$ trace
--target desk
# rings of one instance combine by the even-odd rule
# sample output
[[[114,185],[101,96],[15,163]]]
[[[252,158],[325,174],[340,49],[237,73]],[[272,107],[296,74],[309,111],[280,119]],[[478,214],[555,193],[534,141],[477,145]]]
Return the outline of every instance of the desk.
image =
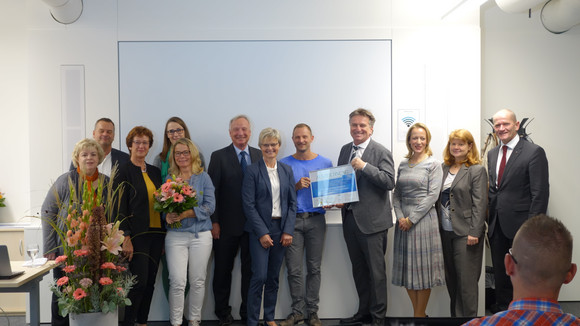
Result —
[[[30,309],[30,326],[38,326],[40,323],[40,308],[39,283],[43,276],[49,273],[56,265],[54,261],[49,261],[45,264],[41,266],[31,268],[29,267],[22,267],[25,261],[11,261],[11,264],[13,271],[18,270],[24,270],[25,273],[12,279],[4,280],[0,280],[0,293],[13,292],[28,292],[30,295],[29,301]]]

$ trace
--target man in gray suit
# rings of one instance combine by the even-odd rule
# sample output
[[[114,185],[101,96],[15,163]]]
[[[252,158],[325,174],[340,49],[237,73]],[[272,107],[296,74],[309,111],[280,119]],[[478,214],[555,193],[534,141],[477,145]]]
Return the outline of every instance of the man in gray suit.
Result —
[[[512,284],[506,273],[504,262],[504,256],[511,247],[515,235],[519,228],[527,219],[540,214],[546,214],[549,196],[549,183],[548,164],[545,152],[541,147],[518,137],[518,132],[520,124],[512,111],[505,109],[499,111],[493,116],[494,130],[501,142],[499,146],[491,150],[488,155],[489,195],[489,235],[495,280],[496,303],[490,308],[494,313],[502,310],[506,310],[512,299]]]
[[[339,321],[344,325],[367,323],[374,325],[383,325],[387,304],[387,295],[385,255],[387,243],[387,229],[393,226],[391,213],[390,192],[394,187],[394,168],[392,154],[385,147],[371,139],[375,119],[372,113],[365,109],[359,108],[349,115],[350,132],[353,139],[353,143],[348,143],[342,147],[338,161],[338,165],[351,164],[356,172],[359,198],[358,202],[336,205],[342,208],[343,232],[352,266],[352,271],[359,300],[359,307],[357,313],[353,316]]]

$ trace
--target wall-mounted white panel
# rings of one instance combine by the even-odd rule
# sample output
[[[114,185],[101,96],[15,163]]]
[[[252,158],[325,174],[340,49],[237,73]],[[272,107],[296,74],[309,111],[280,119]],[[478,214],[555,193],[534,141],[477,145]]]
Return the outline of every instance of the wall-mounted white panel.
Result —
[[[290,137],[294,125],[301,122],[310,124],[316,139],[312,149],[336,162],[341,145],[353,140],[349,136],[348,113],[359,107],[370,109],[376,117],[374,138],[391,149],[391,40],[346,40],[341,41],[247,41],[173,42],[119,42],[120,138],[123,145],[128,131],[136,125],[144,125],[154,131],[154,144],[147,159],[151,162],[161,149],[165,123],[170,116],[180,116],[188,125],[192,137],[208,160],[212,152],[229,144],[228,125],[230,118],[238,114],[247,114],[253,122],[253,136],[249,144],[256,146],[258,133],[265,127],[275,127],[282,133],[283,141],[280,157],[292,154],[295,150]]]
[[[61,108],[63,132],[63,156],[62,165],[63,171],[67,171],[70,166],[71,156],[76,142],[84,138],[85,132],[85,73],[83,65],[61,65],[61,97],[62,101]]]

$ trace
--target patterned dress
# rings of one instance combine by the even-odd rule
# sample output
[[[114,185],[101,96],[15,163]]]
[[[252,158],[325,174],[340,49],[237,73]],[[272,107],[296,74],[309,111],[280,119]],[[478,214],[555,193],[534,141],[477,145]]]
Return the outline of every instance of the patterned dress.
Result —
[[[427,289],[445,284],[445,277],[442,247],[436,210],[434,205],[439,197],[442,180],[442,170],[440,162],[430,157],[410,168],[407,158],[401,162],[398,171],[398,176],[393,197],[393,205],[397,219],[404,217],[409,217],[413,225],[409,231],[400,231],[398,221],[395,228],[392,283],[413,290]]]

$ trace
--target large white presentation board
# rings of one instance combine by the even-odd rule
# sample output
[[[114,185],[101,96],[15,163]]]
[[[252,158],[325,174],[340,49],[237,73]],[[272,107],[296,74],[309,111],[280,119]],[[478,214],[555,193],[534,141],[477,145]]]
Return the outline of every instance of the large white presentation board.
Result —
[[[279,158],[294,153],[291,135],[294,125],[303,121],[312,127],[315,141],[312,147],[314,151],[329,158],[336,164],[341,146],[352,140],[349,133],[348,114],[360,106],[372,111],[377,118],[373,138],[391,149],[391,40],[330,40],[326,41],[198,41],[176,42],[119,42],[120,133],[116,136],[121,140],[122,149],[126,151],[125,138],[130,128],[142,124],[154,132],[154,144],[146,161],[151,162],[161,150],[165,123],[172,116],[179,116],[187,123],[193,140],[198,144],[208,163],[212,152],[229,144],[228,124],[230,119],[237,114],[247,114],[252,121],[253,131],[250,145],[257,146],[259,131],[266,127],[272,127],[281,131],[283,142]]]

